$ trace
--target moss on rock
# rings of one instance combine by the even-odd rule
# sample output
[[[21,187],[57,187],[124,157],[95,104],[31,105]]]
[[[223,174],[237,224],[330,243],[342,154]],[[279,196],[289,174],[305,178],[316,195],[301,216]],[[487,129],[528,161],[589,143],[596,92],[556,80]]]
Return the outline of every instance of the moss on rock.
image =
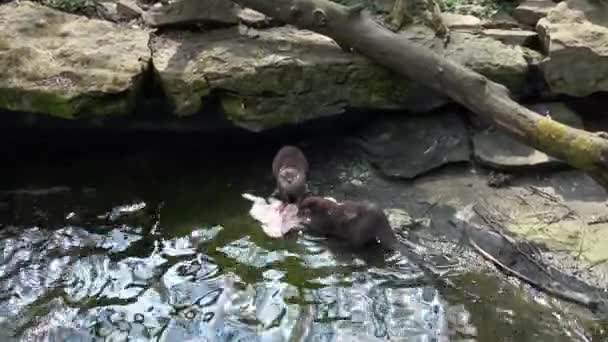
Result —
[[[141,30],[136,30],[118,26],[105,21],[89,19],[61,12],[32,2],[24,1],[0,6],[0,64],[6,68],[0,75],[0,108],[18,111],[43,113],[67,119],[71,119],[84,115],[103,115],[127,113],[131,110],[134,98],[141,90],[141,78],[151,58],[148,44],[148,32]]]
[[[235,123],[257,131],[340,113],[348,107],[388,109],[429,110],[445,103],[445,99],[357,54],[345,53],[331,39],[318,34],[286,26],[262,30],[238,27],[202,33],[169,33],[158,38],[153,45],[154,66],[166,93],[175,105],[177,115],[190,115],[202,109],[201,99],[215,89],[221,94],[220,102],[227,117]],[[433,45],[434,33],[428,32],[402,33],[404,38],[422,42],[439,52],[460,60],[494,80],[502,81],[517,94],[525,84],[528,67],[521,48],[506,46],[490,38],[479,41],[472,35],[458,34],[456,38],[462,45],[442,50],[442,45]]]

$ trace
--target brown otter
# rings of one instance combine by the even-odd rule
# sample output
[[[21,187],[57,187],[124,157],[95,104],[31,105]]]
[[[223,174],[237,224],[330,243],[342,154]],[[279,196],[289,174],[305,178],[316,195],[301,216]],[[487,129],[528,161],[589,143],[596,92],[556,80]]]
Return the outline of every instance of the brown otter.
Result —
[[[384,247],[388,249],[394,249],[401,244],[397,239],[384,212],[375,204],[368,202],[345,201],[340,204],[328,199],[316,196],[309,196],[302,201],[299,207],[299,215],[303,216],[306,221],[305,226],[315,233],[333,237],[346,241],[354,247],[362,247],[373,241],[377,241]]]
[[[307,186],[307,175],[309,167],[308,162],[303,152],[297,147],[288,145],[283,147],[279,150],[274,158],[272,165],[272,169],[273,175],[276,181],[276,188],[271,196],[277,196],[278,194],[279,199],[287,203],[299,203],[308,191]]]
[[[352,247],[357,248],[365,247],[372,242],[377,242],[385,249],[397,251],[415,263],[427,274],[439,274],[436,270],[423,264],[423,258],[411,250],[404,244],[397,239],[384,212],[375,203],[366,202],[345,201],[341,203],[337,203],[331,200],[317,196],[308,196],[300,202],[298,215],[303,218],[305,227],[314,233],[336,238],[346,242]]]

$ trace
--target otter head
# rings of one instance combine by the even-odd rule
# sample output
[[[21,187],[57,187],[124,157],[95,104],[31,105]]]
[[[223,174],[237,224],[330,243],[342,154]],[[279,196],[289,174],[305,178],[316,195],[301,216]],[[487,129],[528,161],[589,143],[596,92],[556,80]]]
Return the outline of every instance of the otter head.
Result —
[[[302,174],[295,168],[288,167],[280,169],[278,176],[278,187],[283,199],[290,203],[295,203],[299,202],[304,195],[306,191],[306,180],[303,174]]]
[[[310,196],[303,199],[298,207],[298,212],[303,216],[309,216],[316,215],[329,214],[332,208],[336,206],[336,203],[328,199],[322,197],[316,196]]]

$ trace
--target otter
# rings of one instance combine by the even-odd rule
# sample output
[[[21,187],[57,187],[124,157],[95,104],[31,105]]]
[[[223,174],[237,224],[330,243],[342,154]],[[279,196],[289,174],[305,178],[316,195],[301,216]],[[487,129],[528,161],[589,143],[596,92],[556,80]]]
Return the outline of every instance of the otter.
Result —
[[[396,237],[384,212],[375,204],[367,201],[363,202],[346,201],[338,203],[326,198],[315,196],[309,196],[304,199],[299,206],[299,214],[304,218],[306,227],[314,233],[333,237],[348,242],[352,247],[361,248],[376,240],[384,247],[388,249],[399,249],[401,244]]]
[[[307,181],[307,175],[309,168],[308,162],[303,152],[298,147],[286,145],[281,148],[274,157],[272,165],[272,172],[276,182],[276,187],[271,196],[276,197],[278,194],[278,198],[284,202],[292,204],[294,203],[298,204],[308,192]]]
[[[318,196],[308,196],[300,202],[298,213],[303,219],[305,228],[316,234],[336,238],[347,243],[354,248],[363,248],[375,242],[379,243],[382,248],[399,252],[418,265],[422,271],[433,276],[441,273],[433,268],[424,265],[422,257],[409,249],[406,245],[398,240],[383,210],[375,204],[367,201],[362,202],[346,201],[340,203]]]

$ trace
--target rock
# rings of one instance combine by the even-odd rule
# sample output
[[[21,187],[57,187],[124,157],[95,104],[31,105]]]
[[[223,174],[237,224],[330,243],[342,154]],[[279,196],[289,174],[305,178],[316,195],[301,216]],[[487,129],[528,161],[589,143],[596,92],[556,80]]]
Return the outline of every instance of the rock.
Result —
[[[507,45],[493,39],[464,32],[451,32],[450,37],[450,43],[447,49],[444,53],[445,56],[486,76],[495,82],[503,84],[516,93],[521,94],[528,86],[529,66],[525,57],[529,53],[519,46]]]
[[[493,38],[505,44],[510,45],[528,46],[534,42],[538,38],[538,34],[534,31],[522,30],[515,30],[493,29],[485,29],[481,31],[484,36]]]
[[[488,19],[483,22],[482,27],[488,29],[516,29],[520,27],[519,23],[509,14],[503,11],[499,11],[493,15]]]
[[[202,33],[184,32],[163,34],[152,44],[154,63],[166,94],[175,106],[177,115],[190,115],[202,109],[213,89],[213,96],[218,96],[225,115],[237,125],[256,131],[341,113],[348,107],[388,109],[406,109],[414,111],[427,111],[446,103],[446,98],[403,78],[357,54],[345,53],[330,39],[321,35],[287,26],[258,30],[241,26]],[[424,40],[430,33],[418,34],[402,30],[403,38],[415,40],[470,66],[494,80],[505,84],[516,93],[525,85],[528,67],[520,47],[510,47],[494,40],[460,32],[451,34],[454,43],[442,52],[443,43],[433,43],[432,39]]]
[[[4,70],[0,73],[0,108],[18,111],[44,113],[64,118],[73,118],[83,115],[103,115],[130,112],[134,98],[140,89],[141,77],[151,58],[148,46],[148,32],[141,30],[133,30],[101,20],[93,20],[65,13],[29,1],[0,5],[0,64]]]
[[[477,31],[481,29],[482,21],[478,18],[474,16],[470,15],[465,15],[450,13],[441,13],[441,17],[443,21],[444,25],[453,30],[458,30]]]
[[[298,30],[289,26],[264,30],[228,28],[202,34],[185,32],[163,35],[152,47],[156,67],[166,93],[175,105],[177,115],[190,115],[199,110],[204,102],[202,98],[210,94],[212,89],[219,89],[220,102],[226,116],[237,125],[255,131],[341,113],[348,106],[392,109],[443,104],[433,94],[370,62],[362,56],[345,53],[329,38],[309,31]]]
[[[364,146],[371,160],[385,176],[410,179],[428,172],[449,163],[469,161],[470,152],[468,138],[468,133],[463,120],[458,114],[448,112],[438,115],[415,117],[407,117],[377,122],[368,127],[362,134],[365,141]]]
[[[183,25],[199,23],[210,24],[218,24],[229,25],[238,23],[237,12],[238,8],[232,1],[218,0],[179,0],[176,2],[170,3],[164,6],[154,7],[143,14],[143,18],[147,25],[154,27],[173,25]]]
[[[524,167],[537,166],[549,164],[560,164],[560,162],[540,151],[531,148],[526,145],[515,140],[501,131],[492,128],[490,129],[476,133],[473,138],[474,149],[476,158],[481,164],[498,169],[508,169],[520,167]]]
[[[238,11],[237,16],[241,22],[248,26],[260,29],[261,28],[266,28],[275,26],[279,26],[277,22],[271,18],[261,13],[251,9],[247,8],[243,8]]]
[[[576,96],[586,96],[596,92],[608,91],[608,7],[598,2],[583,0],[569,0],[560,3],[544,18],[539,21],[537,27],[542,45],[547,55],[541,64],[543,72],[549,86],[554,93]]]
[[[386,13],[389,13],[392,9],[394,5],[395,0],[375,0],[374,3],[375,6],[377,6],[378,11]]]
[[[96,11],[99,16],[104,19],[109,21],[116,22],[120,19],[119,18],[117,8],[117,4],[114,2],[99,2],[97,8],[96,6]]]
[[[515,19],[521,23],[527,25],[531,26],[535,26],[539,20],[547,15],[549,11],[553,9],[557,4],[551,0],[525,0],[519,5],[514,9],[512,14]]]
[[[499,169],[507,169],[519,167],[539,166],[553,164],[563,164],[562,162],[524,144],[517,141],[500,131],[490,128],[474,134],[473,140],[474,154],[477,160],[482,164]],[[583,124],[581,118],[562,103],[556,102],[551,103],[543,103],[527,106],[529,108],[543,115],[549,115],[552,119],[577,128],[583,128]]]
[[[118,0],[117,4],[116,2],[117,8],[118,16],[125,20],[130,20],[134,19],[143,15],[144,11],[145,10],[141,9],[135,0]]]

